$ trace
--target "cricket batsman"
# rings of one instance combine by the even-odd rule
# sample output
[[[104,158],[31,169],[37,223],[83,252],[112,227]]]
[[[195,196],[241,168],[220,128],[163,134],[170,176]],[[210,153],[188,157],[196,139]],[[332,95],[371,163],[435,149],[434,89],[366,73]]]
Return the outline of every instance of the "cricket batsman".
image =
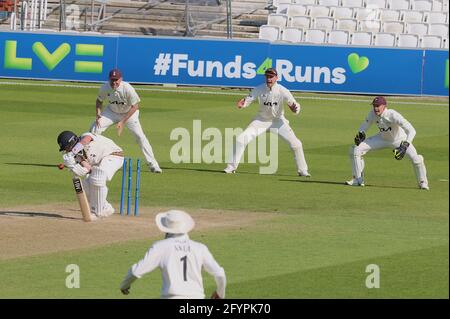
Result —
[[[371,103],[373,108],[368,114],[364,123],[360,126],[359,131],[354,139],[355,143],[350,152],[350,157],[352,165],[353,179],[345,182],[349,186],[364,186],[364,179],[363,175],[364,167],[364,161],[363,157],[368,151],[388,148],[393,149],[394,157],[397,160],[402,160],[405,155],[412,162],[415,172],[419,189],[429,190],[426,169],[423,156],[418,154],[412,142],[416,134],[414,127],[401,114],[394,110],[387,108],[387,102],[385,98],[377,95]],[[374,122],[378,126],[379,133],[366,139],[366,132]]]
[[[110,139],[103,136],[90,133],[83,134],[79,137],[74,133],[70,131],[63,131],[58,135],[57,140],[59,147],[59,151],[63,153],[64,165],[76,175],[80,177],[86,177],[82,182],[87,198],[91,208],[91,213],[98,217],[106,217],[112,215],[115,211],[111,204],[107,200],[108,189],[105,183],[111,180],[116,172],[123,166],[124,156],[122,149],[118,146]]]

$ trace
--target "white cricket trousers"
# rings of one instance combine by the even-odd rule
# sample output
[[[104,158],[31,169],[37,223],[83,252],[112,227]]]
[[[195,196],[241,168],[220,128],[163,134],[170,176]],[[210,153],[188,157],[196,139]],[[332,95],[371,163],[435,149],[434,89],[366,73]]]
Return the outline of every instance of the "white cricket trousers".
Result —
[[[108,156],[104,157],[98,166],[93,166],[90,174],[83,182],[83,186],[87,195],[88,200],[90,204],[92,212],[99,216],[104,216],[102,212],[111,210],[112,206],[107,201],[108,188],[106,184],[107,181],[111,181],[116,172],[123,167],[124,157],[113,155]]]
[[[151,146],[147,138],[144,133],[139,120],[139,110],[137,110],[127,121],[125,124],[127,128],[131,131],[135,138],[143,153],[147,163],[157,163]],[[90,132],[97,134],[101,134],[110,126],[122,120],[126,114],[118,113],[114,112],[108,107],[102,111],[101,116],[99,120],[99,125],[97,128],[95,120],[91,126]]]
[[[247,145],[255,138],[271,129],[276,129],[277,134],[289,145],[294,154],[295,161],[297,166],[297,171],[306,172],[308,171],[308,167],[305,158],[301,141],[296,136],[291,128],[287,119],[275,119],[271,121],[266,121],[256,118],[249,125],[237,138],[235,146],[233,149],[232,157],[229,162],[236,170],[237,168]]]
[[[392,150],[400,146],[401,140],[395,141],[389,141],[382,138],[380,134],[377,134],[366,139],[358,146],[353,146],[350,151],[350,159],[352,163],[352,168],[353,178],[361,178],[365,165],[363,157],[366,153],[372,150],[376,150],[388,148]],[[413,144],[410,144],[406,151],[405,155],[412,163],[416,176],[418,184],[424,183],[428,185],[426,169],[423,156],[418,154]]]

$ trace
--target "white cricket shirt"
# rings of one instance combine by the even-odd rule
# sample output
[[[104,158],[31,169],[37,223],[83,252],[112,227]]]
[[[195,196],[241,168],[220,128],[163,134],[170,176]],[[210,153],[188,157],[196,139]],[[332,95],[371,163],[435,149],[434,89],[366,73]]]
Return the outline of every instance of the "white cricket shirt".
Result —
[[[122,81],[117,89],[115,90],[111,87],[109,82],[104,83],[101,87],[98,95],[97,99],[102,102],[106,100],[110,109],[114,112],[119,113],[126,113],[130,110],[131,106],[136,104],[140,102],[140,99],[138,95],[135,90],[128,82]]]
[[[122,284],[122,287],[127,286],[131,281],[130,275],[139,278],[159,267],[162,273],[163,283],[161,294],[161,298],[189,298],[202,299],[205,297],[202,278],[202,270],[203,268],[216,279],[218,286],[217,292],[221,298],[225,298],[225,274],[224,270],[216,261],[206,246],[206,245],[189,239],[188,234],[184,235],[165,239],[154,243],[147,252],[142,260],[132,266],[129,271],[127,276]]]
[[[102,160],[105,157],[112,154],[114,152],[122,152],[122,149],[117,145],[110,139],[101,135],[90,133],[82,134],[80,138],[82,138],[85,136],[90,136],[93,140],[89,143],[84,146],[84,150],[86,154],[88,163],[91,165],[98,165]]]
[[[271,89],[264,83],[252,89],[249,95],[245,98],[244,107],[246,107],[252,103],[257,97],[259,101],[260,107],[257,117],[263,120],[284,119],[284,101],[290,104],[294,103],[298,104],[289,90],[283,86],[277,83],[274,84]]]
[[[363,131],[366,132],[369,127],[375,122],[380,132],[381,137],[386,140],[393,141],[405,141],[405,140],[411,144],[416,134],[414,127],[399,113],[395,110],[386,108],[380,116],[377,116],[373,110],[373,109],[369,112],[364,123],[360,126],[359,131]]]

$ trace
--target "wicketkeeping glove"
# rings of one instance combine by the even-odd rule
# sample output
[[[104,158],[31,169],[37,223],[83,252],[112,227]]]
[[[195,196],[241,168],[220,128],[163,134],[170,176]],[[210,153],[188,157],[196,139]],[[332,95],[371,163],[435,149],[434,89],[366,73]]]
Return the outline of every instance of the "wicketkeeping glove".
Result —
[[[364,141],[366,139],[366,135],[364,131],[359,131],[357,135],[355,137],[354,141],[356,146],[360,145],[360,143]]]
[[[396,148],[393,150],[394,154],[394,158],[397,160],[399,160],[403,159],[404,155],[406,154],[407,148],[408,148],[410,144],[406,141],[402,141],[404,142],[401,142],[400,146]]]

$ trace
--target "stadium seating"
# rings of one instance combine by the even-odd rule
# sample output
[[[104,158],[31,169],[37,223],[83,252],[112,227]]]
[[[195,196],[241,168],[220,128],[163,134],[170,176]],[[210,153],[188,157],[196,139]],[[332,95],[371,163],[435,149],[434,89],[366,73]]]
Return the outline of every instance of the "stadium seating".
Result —
[[[283,11],[276,10],[278,14],[283,13],[289,18],[286,26],[290,29],[279,39],[290,42],[323,43],[341,45],[355,45],[366,46],[373,45],[380,46],[419,47],[442,48],[448,45],[448,28],[449,14],[442,9],[448,8],[448,0],[314,0],[278,0],[283,2],[280,6],[285,6]],[[285,17],[282,23],[278,24],[283,29]],[[293,28],[299,28],[298,32],[294,32]]]
[[[384,33],[380,32],[380,33],[375,34],[373,40],[373,45],[376,46],[380,46],[391,47],[395,45],[396,41],[396,35],[392,33]]]
[[[412,9],[411,6],[411,5],[409,0],[390,0],[389,3],[389,8],[390,8],[394,10],[408,10]]]
[[[448,18],[449,14],[444,12],[440,12],[430,11],[424,13],[424,22],[431,23],[444,23],[448,24],[449,22]]]
[[[287,26],[288,18],[288,16],[283,14],[272,14],[268,16],[268,20],[267,25],[273,26],[277,26],[281,28],[281,29]]]
[[[424,12],[420,11],[411,10],[409,11],[402,11],[401,14],[401,21],[408,22],[408,23],[415,22],[423,22],[424,20]]]
[[[448,25],[446,24],[436,23],[431,23],[428,30],[430,35],[435,35],[444,37],[448,37]]]
[[[365,2],[365,6],[368,8],[387,8],[388,4],[387,0],[366,0]]]
[[[397,33],[397,34],[405,32],[405,25],[403,22],[391,21],[385,21],[387,22],[383,22],[381,30],[384,32],[391,33]]]
[[[338,30],[333,30],[329,32],[327,42],[330,44],[334,44],[345,45],[349,43],[349,37],[350,39],[349,33],[348,31]]]
[[[339,6],[340,2],[339,0],[318,0],[317,3],[318,4],[322,6]]]
[[[402,47],[409,47],[414,48],[419,47],[420,39],[418,35],[412,34],[399,34],[397,38],[397,46]]]
[[[423,23],[411,23],[406,25],[406,32],[410,34],[416,34],[422,36],[427,35],[428,33],[429,28],[429,24]]]
[[[283,30],[281,40],[284,41],[288,42],[299,43],[302,41],[303,37],[303,30],[295,27],[288,27]]]
[[[330,15],[330,8],[326,6],[308,6],[308,15],[313,18],[318,17],[326,17]]]
[[[309,29],[305,30],[304,38],[304,42],[308,43],[321,44],[325,43],[326,39],[326,31],[318,29]]]
[[[262,25],[261,27],[260,25],[259,35],[259,39],[271,41],[275,41],[279,39],[280,37],[280,27],[276,26]]]
[[[380,10],[380,14],[379,19],[382,21],[400,21],[401,13],[401,11],[400,10],[382,9],[384,10]]]
[[[342,30],[351,31],[349,32],[357,31],[358,23],[359,22],[355,19],[338,19],[340,20],[336,20],[336,29],[338,30]]]
[[[359,7],[363,7],[364,5],[364,4],[363,0],[341,0],[341,6],[348,7],[354,7],[352,8]]]
[[[381,28],[381,21],[373,20],[361,20],[363,21],[359,21],[359,25],[358,30],[362,31],[371,32],[380,32]]]
[[[349,19],[353,18],[354,14],[353,13],[353,8],[341,7],[333,7],[332,6],[330,15],[336,19]]]
[[[355,32],[350,34],[350,39],[349,44],[354,45],[369,46],[372,44],[373,34],[370,32]]]
[[[312,19],[310,17],[306,16],[295,16],[290,18],[290,24],[288,24],[292,27],[297,27],[301,29],[306,29],[310,28]]]
[[[439,36],[425,35],[421,37],[421,41],[420,46],[423,48],[441,48],[443,40],[442,41],[442,37]]]
[[[334,19],[327,17],[317,17],[316,19],[315,17],[313,24],[314,28],[318,29],[331,30],[333,29],[334,23]]]
[[[412,3],[413,3],[413,7],[415,10],[424,11],[432,11],[433,7],[433,2],[430,0],[413,0]]]
[[[289,5],[288,5],[286,13],[289,17],[302,15],[306,15],[307,13],[307,6],[299,4],[291,4]]]

